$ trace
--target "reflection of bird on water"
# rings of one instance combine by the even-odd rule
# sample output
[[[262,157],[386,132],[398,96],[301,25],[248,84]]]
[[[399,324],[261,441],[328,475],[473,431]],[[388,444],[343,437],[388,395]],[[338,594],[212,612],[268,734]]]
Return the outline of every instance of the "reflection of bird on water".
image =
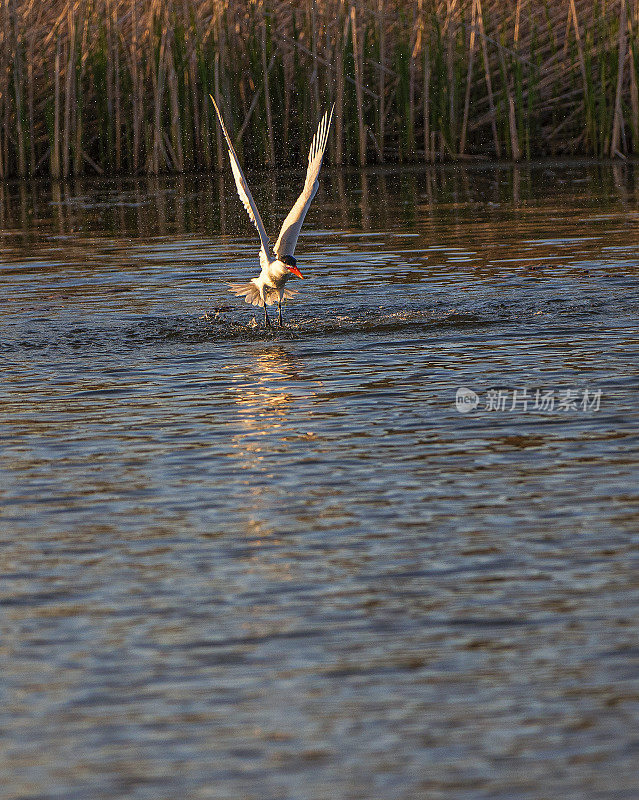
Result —
[[[285,348],[278,346],[269,346],[260,349],[243,374],[245,379],[237,386],[238,394],[236,401],[238,405],[259,411],[260,417],[277,418],[288,413],[287,404],[312,396],[313,392],[306,387],[300,394],[299,384],[305,384],[309,381],[298,360]],[[318,383],[312,379],[313,384]]]
[[[291,275],[302,278],[293,254],[304,219],[319,186],[318,177],[327,143],[333,111],[325,114],[320,123],[311,145],[304,188],[283,224],[272,255],[270,249],[270,243],[258,210],[243,173],[217,104],[211,95],[229,150],[229,156],[239,196],[250,218],[256,226],[261,241],[260,256],[261,274],[245,284],[231,284],[231,291],[253,305],[263,306],[265,326],[270,324],[266,306],[278,302],[278,324],[282,325],[281,301],[295,293],[284,287]]]

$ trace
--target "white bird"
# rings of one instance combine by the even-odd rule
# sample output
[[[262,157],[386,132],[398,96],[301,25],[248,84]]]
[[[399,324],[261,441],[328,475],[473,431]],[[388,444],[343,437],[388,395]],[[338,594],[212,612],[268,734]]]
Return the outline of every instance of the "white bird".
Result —
[[[319,186],[318,177],[327,143],[334,107],[323,115],[311,145],[304,188],[284,222],[272,253],[269,240],[257,207],[250,191],[219,109],[212,95],[210,95],[216,110],[219,121],[228,146],[230,161],[239,197],[258,232],[261,244],[260,255],[261,274],[245,284],[230,284],[231,291],[238,296],[244,297],[247,303],[264,307],[264,319],[266,327],[270,325],[266,306],[277,302],[279,323],[282,327],[282,300],[293,295],[296,291],[284,288],[291,275],[302,278],[294,253],[299,234],[306,214]]]

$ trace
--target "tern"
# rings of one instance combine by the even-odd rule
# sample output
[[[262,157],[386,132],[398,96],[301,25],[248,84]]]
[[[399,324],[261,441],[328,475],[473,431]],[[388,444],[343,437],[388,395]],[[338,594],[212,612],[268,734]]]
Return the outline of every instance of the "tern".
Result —
[[[252,196],[221,114],[214,98],[210,94],[228,147],[230,161],[239,197],[258,232],[261,244],[259,255],[261,270],[260,275],[244,284],[230,284],[229,289],[239,297],[244,297],[247,303],[264,307],[264,322],[266,326],[271,325],[266,307],[277,302],[279,326],[283,326],[282,313],[282,300],[293,295],[296,291],[284,288],[291,275],[303,278],[293,255],[304,219],[319,186],[318,177],[326,147],[334,109],[334,104],[330,113],[326,112],[320,122],[310,148],[307,171],[303,190],[283,223],[273,252],[256,204]]]

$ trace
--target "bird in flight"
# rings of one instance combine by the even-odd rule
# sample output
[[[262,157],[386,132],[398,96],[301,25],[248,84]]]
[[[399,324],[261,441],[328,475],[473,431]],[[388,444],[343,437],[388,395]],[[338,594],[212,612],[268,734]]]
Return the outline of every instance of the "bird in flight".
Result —
[[[214,98],[210,95],[228,146],[230,161],[239,197],[258,232],[261,244],[259,256],[261,269],[259,276],[244,284],[230,284],[231,291],[239,297],[244,297],[247,303],[264,307],[264,321],[266,326],[271,325],[266,306],[277,302],[279,326],[283,326],[281,301],[295,294],[294,290],[286,289],[286,282],[292,275],[302,279],[294,253],[299,234],[306,214],[319,186],[318,177],[327,143],[334,106],[330,113],[326,112],[320,122],[310,148],[307,171],[303,190],[283,223],[273,252],[256,204],[252,196],[221,114]]]

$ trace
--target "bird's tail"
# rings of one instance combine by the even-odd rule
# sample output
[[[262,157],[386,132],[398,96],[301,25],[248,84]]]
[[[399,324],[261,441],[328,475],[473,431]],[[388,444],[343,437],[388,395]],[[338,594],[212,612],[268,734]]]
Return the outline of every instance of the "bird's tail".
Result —
[[[263,306],[264,304],[257,286],[251,281],[244,284],[229,284],[230,291],[239,297],[243,297],[247,303],[259,306]]]
[[[263,307],[264,303],[258,288],[252,280],[244,284],[229,284],[230,291],[239,297],[243,297],[247,303],[258,306]],[[278,291],[266,289],[266,301],[267,305],[272,305],[278,302]],[[288,299],[297,294],[297,290],[289,289],[285,289],[283,293],[283,299]]]

